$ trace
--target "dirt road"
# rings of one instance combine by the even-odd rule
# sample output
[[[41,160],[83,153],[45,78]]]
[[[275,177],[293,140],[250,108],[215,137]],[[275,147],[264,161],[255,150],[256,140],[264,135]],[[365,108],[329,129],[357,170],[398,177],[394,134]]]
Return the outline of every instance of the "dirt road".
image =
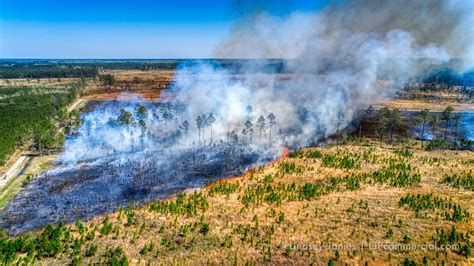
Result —
[[[0,183],[0,188],[2,188],[7,184],[9,180],[17,176],[17,175],[22,168],[25,164],[30,153],[28,151],[26,152],[22,152],[19,156],[15,158],[11,158],[11,160],[16,160],[8,170],[3,174],[1,174]],[[79,98],[74,102],[67,108],[68,112],[69,112],[80,107],[82,103],[86,103],[86,100]]]
[[[69,107],[67,108],[68,112],[70,112],[78,107],[84,100],[81,98],[77,100]]]
[[[15,163],[12,166],[4,175],[3,174],[0,180],[0,187],[4,185],[10,178],[14,176],[20,171],[21,167],[27,158],[29,154],[28,152],[24,152],[26,153],[22,153]]]

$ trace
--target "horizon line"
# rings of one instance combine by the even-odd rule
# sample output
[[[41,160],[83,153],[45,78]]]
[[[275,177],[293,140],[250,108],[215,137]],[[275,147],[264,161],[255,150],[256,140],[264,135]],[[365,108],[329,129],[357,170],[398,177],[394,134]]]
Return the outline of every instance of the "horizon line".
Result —
[[[157,58],[25,58],[1,58],[0,56],[0,61],[5,60],[298,60],[298,58],[268,57],[263,58],[253,57],[255,58],[247,57],[191,57],[185,58],[181,57]],[[459,60],[466,60],[464,61],[474,60],[474,58],[451,58],[446,61]],[[410,60],[406,58],[384,58],[387,60]],[[430,58],[414,58],[412,60],[437,60]],[[318,58],[321,59],[329,59],[327,58]]]

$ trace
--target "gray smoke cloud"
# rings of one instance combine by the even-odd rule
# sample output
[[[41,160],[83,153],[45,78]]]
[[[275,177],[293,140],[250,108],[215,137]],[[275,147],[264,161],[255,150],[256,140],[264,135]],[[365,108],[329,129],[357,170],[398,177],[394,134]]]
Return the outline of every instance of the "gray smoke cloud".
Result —
[[[266,12],[265,7],[260,1],[253,5],[253,1],[236,1],[239,5],[244,6],[247,12],[240,21],[235,24],[227,39],[223,41],[215,51],[215,55],[220,58],[253,58],[257,57],[270,58],[306,58],[304,59],[339,58],[347,54],[347,44],[355,38],[360,41],[351,45],[356,48],[362,44],[366,47],[370,46],[372,41],[378,42],[380,38],[388,37],[389,33],[394,31],[405,32],[411,43],[397,43],[401,45],[415,45],[419,47],[440,47],[452,58],[473,59],[474,45],[474,37],[472,33],[472,26],[474,22],[474,6],[471,0],[432,0],[428,1],[418,0],[379,1],[365,0],[348,0],[346,1],[333,1],[320,11],[310,12],[296,12],[283,16],[272,16]],[[413,58],[411,53],[385,54],[391,58]],[[415,54],[419,56],[436,57],[436,54]]]
[[[333,134],[345,127],[353,120],[356,110],[378,100],[391,96],[407,82],[455,58],[467,59],[472,58],[474,37],[470,28],[473,23],[473,6],[471,1],[438,0],[430,1],[413,0],[383,1],[356,0],[334,2],[320,11],[310,12],[295,12],[282,16],[274,16],[265,11],[265,5],[259,2],[254,7],[247,1],[237,1],[247,10],[253,11],[245,14],[234,26],[228,37],[216,48],[214,56],[218,58],[287,58],[285,69],[290,75],[275,75],[255,74],[262,70],[259,64],[246,64],[243,68],[249,73],[238,78],[211,66],[201,66],[179,70],[175,80],[177,98],[188,104],[193,114],[212,111],[222,115],[222,132],[229,128],[242,127],[246,105],[252,105],[257,116],[274,112],[278,120],[278,128],[285,132],[280,144],[300,147],[308,145]],[[472,67],[465,64],[460,70]]]
[[[159,110],[152,110],[156,115],[150,115],[146,121],[148,134],[144,140],[145,148],[154,149],[158,144],[154,139],[158,136],[165,137],[179,129],[182,122],[186,120],[190,123],[188,135],[177,139],[168,148],[193,146],[205,139],[210,143],[211,127],[201,130],[196,127],[195,119],[198,115],[213,113],[216,120],[212,127],[213,141],[228,141],[230,132],[234,132],[242,141],[256,149],[281,151],[281,146],[302,147],[315,143],[336,133],[349,125],[356,115],[359,108],[364,108],[375,101],[392,96],[405,83],[454,58],[472,58],[474,37],[469,27],[473,24],[473,5],[468,1],[442,0],[424,1],[418,0],[382,1],[354,0],[333,2],[321,10],[310,12],[296,12],[275,16],[267,12],[265,2],[237,1],[242,17],[233,27],[229,35],[215,50],[215,58],[285,58],[284,74],[263,74],[265,63],[254,61],[242,63],[243,74],[239,75],[209,63],[203,63],[183,66],[177,71],[172,88],[163,97],[162,101],[185,104],[185,108],[170,121],[166,122],[160,118]],[[97,132],[92,134],[83,134],[67,143],[63,160],[70,161],[97,158],[115,152],[133,151],[139,140],[140,128],[108,127],[106,121],[118,114],[97,112],[86,115],[85,120],[90,120]],[[260,140],[260,129],[256,127],[257,119],[261,114],[266,119],[271,112],[276,116],[276,124],[272,126],[272,139],[268,120],[262,131],[262,140]],[[253,125],[250,133],[241,134],[248,119]],[[247,113],[246,106],[252,106],[252,113]]]

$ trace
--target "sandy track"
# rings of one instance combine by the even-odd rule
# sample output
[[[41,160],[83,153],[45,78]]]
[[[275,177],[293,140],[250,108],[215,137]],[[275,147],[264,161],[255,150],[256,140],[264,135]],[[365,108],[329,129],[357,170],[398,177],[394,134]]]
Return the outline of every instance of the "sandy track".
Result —
[[[29,154],[30,153],[26,152],[21,155],[8,171],[4,174],[0,180],[0,186],[2,186],[9,181],[9,179],[13,177],[18,173]]]
[[[67,109],[68,111],[69,112],[77,108],[83,101],[83,99],[81,98],[77,100]]]
[[[0,183],[0,187],[2,187],[6,184],[7,184],[10,179],[16,177],[16,176],[23,166],[27,160],[26,160],[30,154],[29,152],[25,152],[20,155],[9,169],[2,175],[1,174]],[[85,100],[81,98],[79,98],[69,107],[67,109],[69,112],[79,107]]]

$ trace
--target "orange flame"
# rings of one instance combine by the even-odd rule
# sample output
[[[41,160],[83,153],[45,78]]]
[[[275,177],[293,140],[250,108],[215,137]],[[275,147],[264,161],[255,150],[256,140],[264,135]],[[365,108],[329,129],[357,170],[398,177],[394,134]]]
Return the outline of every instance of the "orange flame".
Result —
[[[259,169],[257,168],[251,168],[243,175],[239,176],[235,176],[224,178],[221,179],[208,185],[207,188],[211,188],[218,185],[228,182],[230,182],[243,178],[248,178],[252,176],[253,174],[257,173]],[[287,147],[283,147],[284,150],[282,154],[279,158],[264,166],[263,169],[267,170],[275,166],[284,160],[289,154],[289,150]]]

